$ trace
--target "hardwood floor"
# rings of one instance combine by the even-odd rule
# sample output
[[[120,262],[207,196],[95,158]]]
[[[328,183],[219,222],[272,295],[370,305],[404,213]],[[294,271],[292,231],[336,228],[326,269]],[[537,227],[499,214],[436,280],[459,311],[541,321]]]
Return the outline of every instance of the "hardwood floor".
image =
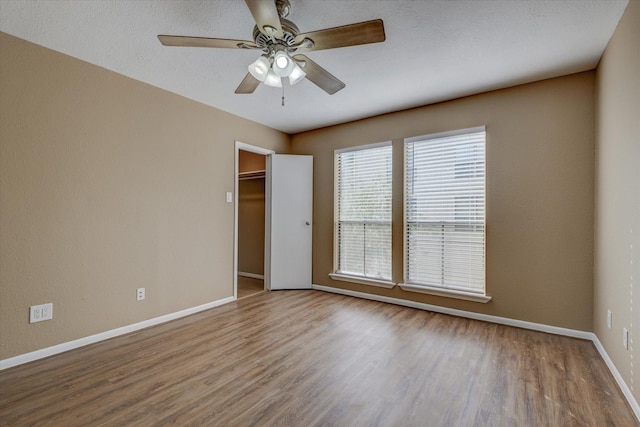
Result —
[[[237,276],[237,297],[238,299],[257,294],[265,291],[264,286],[264,280],[260,279],[250,278],[243,276]]]
[[[620,390],[591,342],[546,334],[317,291],[278,291],[263,293],[198,314],[0,372],[0,425],[113,426],[185,425],[206,426],[560,426],[568,425],[627,426],[638,425]]]

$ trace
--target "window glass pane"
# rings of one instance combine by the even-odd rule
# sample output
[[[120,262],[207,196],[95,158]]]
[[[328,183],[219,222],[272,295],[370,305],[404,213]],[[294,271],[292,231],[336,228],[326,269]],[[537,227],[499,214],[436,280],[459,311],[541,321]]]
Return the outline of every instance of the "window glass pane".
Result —
[[[349,223],[340,221],[338,223],[339,255],[339,265],[338,271],[347,274],[362,275],[364,271],[364,258],[365,250],[364,225],[361,223]]]
[[[339,273],[380,279],[391,280],[391,145],[336,153],[336,165],[337,177],[336,188],[337,210],[336,226],[337,246],[337,272]]]
[[[460,290],[485,293],[485,131],[476,131],[438,137],[415,138],[405,144],[405,166],[406,282],[411,284],[435,286]]]

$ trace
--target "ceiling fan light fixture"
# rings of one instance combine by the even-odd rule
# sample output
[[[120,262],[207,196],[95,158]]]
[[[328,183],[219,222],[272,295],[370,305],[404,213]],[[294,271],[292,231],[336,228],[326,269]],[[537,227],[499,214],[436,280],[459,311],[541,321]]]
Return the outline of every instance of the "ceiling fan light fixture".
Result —
[[[275,54],[272,68],[275,74],[280,77],[288,77],[291,73],[295,65],[292,59],[288,56],[286,52],[282,51],[279,51]]]
[[[282,79],[287,77],[291,86],[305,78],[318,87],[331,95],[344,88],[345,84],[319,65],[304,55],[294,53],[299,49],[314,51],[383,42],[386,40],[383,21],[378,19],[304,33],[300,32],[297,26],[286,18],[290,11],[290,0],[244,0],[254,20],[253,41],[191,36],[169,35],[157,35],[163,46],[175,46],[238,49],[254,49],[262,51],[261,56],[248,66],[248,72],[234,93],[239,94],[251,94],[262,83],[274,87],[283,87]]]
[[[270,64],[268,59],[264,56],[260,56],[258,59],[248,66],[248,70],[253,77],[262,82],[264,82],[270,70]]]
[[[280,76],[276,75],[274,71],[273,70],[269,70],[267,74],[266,78],[263,82],[265,85],[273,87],[282,87],[282,80]]]
[[[292,70],[288,77],[291,86],[295,85],[297,83],[306,77],[306,73],[301,69],[301,67],[294,63],[293,69]]]

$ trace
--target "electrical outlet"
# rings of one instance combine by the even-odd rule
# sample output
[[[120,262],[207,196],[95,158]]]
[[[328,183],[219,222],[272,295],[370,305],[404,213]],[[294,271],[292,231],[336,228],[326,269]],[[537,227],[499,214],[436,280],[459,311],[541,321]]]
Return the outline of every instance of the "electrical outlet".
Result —
[[[628,330],[625,328],[623,328],[623,345],[625,349],[628,349]]]
[[[609,330],[612,328],[612,312],[611,310],[607,310],[607,326]]]
[[[138,288],[137,290],[136,297],[137,301],[140,301],[145,299],[145,288]]]
[[[33,306],[30,306],[30,319],[29,323],[34,323],[53,319],[53,303],[48,303],[46,304],[37,305]]]

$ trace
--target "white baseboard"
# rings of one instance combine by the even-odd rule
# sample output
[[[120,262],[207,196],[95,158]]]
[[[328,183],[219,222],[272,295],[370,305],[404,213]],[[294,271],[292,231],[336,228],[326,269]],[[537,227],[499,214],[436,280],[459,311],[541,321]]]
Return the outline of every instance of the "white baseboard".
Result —
[[[589,332],[547,325],[514,319],[455,309],[428,304],[407,300],[377,295],[314,284],[313,289],[373,300],[435,312],[484,321],[538,331],[588,340],[591,340],[593,334]]]
[[[257,274],[253,273],[243,272],[238,272],[237,275],[239,276],[257,279],[264,280],[264,275]]]
[[[186,309],[140,322],[111,330],[78,339],[5,359],[0,360],[0,370],[2,370],[74,349],[87,345],[132,332],[186,316],[231,302],[236,300],[234,297],[227,297],[222,299]]]
[[[640,420],[640,406],[595,333],[558,327],[513,319],[471,312],[400,299],[314,284],[312,289],[328,292],[383,302],[451,315],[479,320],[543,332],[583,339],[592,341],[612,374],[631,407],[636,417]],[[122,327],[20,355],[6,359],[0,360],[0,370],[6,369],[67,351],[118,336],[193,314],[234,301],[235,297],[228,297],[219,300]]]
[[[640,420],[640,407],[634,396],[597,337],[594,333],[547,325],[490,315],[443,307],[406,300],[371,294],[314,284],[313,289],[372,300],[389,303],[420,309],[463,317],[543,332],[588,340],[593,342],[596,348],[605,362],[632,409],[637,419]]]
[[[593,337],[592,340],[596,348],[605,362],[610,371],[614,377],[618,385],[625,396],[632,409],[635,414],[637,419],[640,420],[640,407],[638,403],[623,378],[596,335],[592,333]]]

